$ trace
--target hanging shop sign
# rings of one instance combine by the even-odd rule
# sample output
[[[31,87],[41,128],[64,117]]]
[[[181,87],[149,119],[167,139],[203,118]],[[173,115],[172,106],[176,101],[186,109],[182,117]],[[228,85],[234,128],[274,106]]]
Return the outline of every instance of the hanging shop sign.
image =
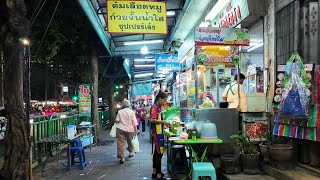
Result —
[[[249,46],[250,41],[250,37],[247,29],[227,28],[221,28],[201,27],[197,27],[195,31],[195,43],[198,45],[226,45],[241,46],[239,45],[245,46]]]
[[[86,116],[90,117],[91,115],[91,94],[90,85],[88,84],[84,84],[79,86],[79,115],[82,116]]]
[[[111,33],[123,33],[146,34],[167,34],[167,27],[166,6],[165,2],[160,2],[138,1],[111,1],[107,0],[107,10],[108,32]]]
[[[248,4],[247,0],[230,0],[230,2],[224,7],[221,10],[214,18],[210,23],[212,27],[215,27],[228,28],[237,26],[239,23],[249,15],[249,11]]]
[[[239,62],[240,56],[238,49],[238,47],[234,46],[197,46],[196,51],[196,61],[198,65],[210,65],[222,63],[223,64],[224,63],[235,64]]]
[[[155,57],[155,71],[158,72],[179,72],[180,70],[180,62],[178,58],[178,55],[166,54],[156,54]]]

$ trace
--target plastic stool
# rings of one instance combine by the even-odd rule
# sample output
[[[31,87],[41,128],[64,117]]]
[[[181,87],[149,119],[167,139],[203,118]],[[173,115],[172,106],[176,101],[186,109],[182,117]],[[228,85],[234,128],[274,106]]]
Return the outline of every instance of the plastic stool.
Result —
[[[197,179],[201,176],[207,176],[211,177],[211,180],[216,180],[216,174],[215,169],[212,163],[208,162],[194,162],[192,166],[192,180],[199,180]]]
[[[185,151],[185,147],[182,145],[174,145],[173,147],[172,145],[171,155],[172,153],[171,158],[173,162],[171,164],[171,168],[170,173],[173,174],[174,174],[176,168],[177,160],[178,159],[177,156],[178,154],[184,161],[185,168],[186,172],[188,169],[188,165]]]
[[[82,143],[80,139],[73,139],[75,140],[71,140],[70,145],[71,143],[71,147],[78,147],[76,146],[81,147],[82,147]]]
[[[71,157],[71,159],[69,158],[68,157],[68,161],[71,160],[71,166],[72,165],[76,164],[74,163],[79,163],[79,169],[82,170],[84,169],[84,166],[86,166],[86,162],[85,153],[83,147],[79,146],[73,146],[75,147],[70,147]],[[75,157],[76,153],[78,158],[79,156],[79,162],[75,162]],[[70,162],[68,162],[68,167],[70,168],[69,166]],[[68,156],[69,157],[69,153]]]

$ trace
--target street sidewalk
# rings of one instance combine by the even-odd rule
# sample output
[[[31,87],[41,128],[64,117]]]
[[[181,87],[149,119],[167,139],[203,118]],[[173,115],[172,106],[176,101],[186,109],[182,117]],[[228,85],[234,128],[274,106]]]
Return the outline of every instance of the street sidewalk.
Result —
[[[65,166],[66,162],[66,153],[62,154],[60,158],[62,162],[57,165],[55,158],[51,158],[53,161],[47,164],[47,168],[50,167],[44,174],[44,177],[42,177],[41,168],[37,167],[33,173],[35,180],[40,179],[60,179],[77,180],[88,179],[125,180],[137,180],[141,179],[146,180],[151,179],[152,169],[152,164],[151,145],[152,144],[148,143],[150,134],[146,133],[143,137],[140,132],[139,138],[140,148],[140,152],[135,154],[135,156],[131,158],[128,158],[128,151],[125,150],[126,160],[125,164],[121,165],[118,158],[116,158],[116,150],[117,142],[115,138],[110,138],[108,130],[103,130],[101,135],[109,142],[106,146],[96,146],[92,147],[92,153],[89,149],[85,149],[87,161],[87,165],[84,170],[78,170],[75,166],[71,171],[67,171]],[[167,177],[166,164],[166,155],[164,155],[162,162],[162,167],[166,177]],[[147,127],[146,132],[149,132]]]

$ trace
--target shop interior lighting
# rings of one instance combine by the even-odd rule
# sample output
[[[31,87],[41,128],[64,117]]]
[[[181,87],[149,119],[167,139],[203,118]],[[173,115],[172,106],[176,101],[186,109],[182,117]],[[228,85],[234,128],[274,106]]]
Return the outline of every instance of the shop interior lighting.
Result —
[[[146,40],[144,41],[134,41],[124,42],[124,45],[135,45],[148,44],[152,44],[163,43],[163,40]]]
[[[205,21],[210,21],[214,19],[218,14],[223,7],[230,1],[228,0],[218,0],[217,2],[211,10],[207,15],[205,18]]]
[[[147,46],[143,46],[141,49],[141,54],[148,54],[148,50]]]
[[[167,11],[166,15],[170,17],[175,16],[175,11]]]
[[[146,73],[142,74],[138,74],[134,75],[135,78],[139,78],[152,76],[154,74],[152,73]]]
[[[134,67],[155,67],[155,64],[142,64],[140,65],[134,65]]]
[[[134,59],[134,62],[153,62],[156,60],[154,59]]]
[[[263,46],[263,42],[260,43],[255,46],[251,47],[246,51],[249,52],[250,52],[262,46]]]

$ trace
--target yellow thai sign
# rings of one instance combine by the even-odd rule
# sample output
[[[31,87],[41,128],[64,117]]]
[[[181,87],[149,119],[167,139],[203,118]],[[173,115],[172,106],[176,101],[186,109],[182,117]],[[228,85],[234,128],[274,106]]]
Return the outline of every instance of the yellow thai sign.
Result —
[[[107,10],[108,32],[111,33],[122,33],[145,34],[167,34],[167,25],[166,10],[166,6],[165,2],[159,2],[137,1],[111,1],[107,0]]]

